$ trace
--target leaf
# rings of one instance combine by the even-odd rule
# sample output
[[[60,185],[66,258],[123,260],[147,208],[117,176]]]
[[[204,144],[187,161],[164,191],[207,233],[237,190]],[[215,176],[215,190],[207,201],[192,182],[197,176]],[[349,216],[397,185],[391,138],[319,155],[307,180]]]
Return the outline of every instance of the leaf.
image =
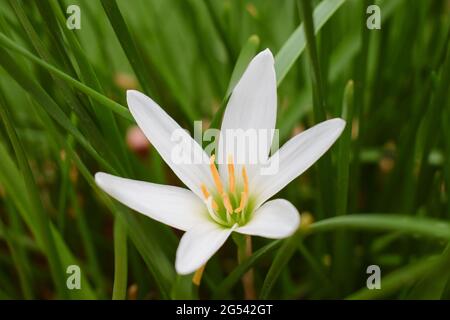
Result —
[[[450,240],[450,224],[446,222],[439,220],[427,218],[415,217],[392,214],[362,214],[356,214],[330,218],[316,222],[309,226],[308,232],[314,233],[330,231],[335,231],[341,229],[366,230],[377,231],[398,231],[415,236],[421,236],[433,239],[446,240]]]

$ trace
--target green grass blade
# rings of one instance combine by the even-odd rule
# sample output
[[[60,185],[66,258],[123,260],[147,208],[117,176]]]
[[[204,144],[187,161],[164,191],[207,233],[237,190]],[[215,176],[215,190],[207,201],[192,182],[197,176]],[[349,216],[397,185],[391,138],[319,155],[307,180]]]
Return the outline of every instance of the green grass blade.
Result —
[[[325,90],[317,48],[315,37],[315,32],[313,16],[310,0],[298,0],[300,12],[303,19],[304,30],[307,41],[307,47],[312,67],[311,70],[311,74],[313,94],[313,107],[316,122],[324,121],[326,118],[326,101]]]
[[[34,55],[18,45],[4,35],[5,34],[0,33],[0,44],[7,48],[24,56],[39,65],[46,69],[52,73],[66,81],[77,89],[91,97],[94,100],[106,107],[110,109],[117,114],[126,119],[132,121],[133,119],[128,109],[80,82]]]
[[[113,293],[112,300],[122,300],[126,299],[127,285],[127,266],[128,268],[127,259],[127,240],[126,231],[122,223],[118,221],[115,221],[114,228],[114,254],[115,264]]]
[[[282,81],[295,62],[299,57],[306,47],[306,40],[303,29],[305,28],[301,24],[291,36],[275,57],[275,68],[277,75],[277,84],[279,85]],[[227,93],[219,111],[215,116],[211,124],[211,128],[217,128],[220,123],[220,121],[226,106],[226,102],[234,86],[240,78],[245,70],[245,69],[259,46],[259,39],[255,37],[250,37],[247,43],[241,51],[237,62],[232,74],[231,80],[227,90]],[[325,0],[314,11],[315,26],[315,31],[318,32],[326,22],[345,1],[346,0]]]
[[[307,42],[308,55],[312,65],[311,72],[313,99],[313,107],[314,119],[316,123],[321,122],[326,120],[326,113],[327,111],[325,89],[319,59],[315,38],[315,22],[313,19],[313,14],[310,0],[298,0],[300,13],[303,18],[303,23],[305,35]],[[318,161],[316,166],[319,184],[319,195],[318,199],[319,203],[318,217],[321,218],[331,215],[334,209],[334,200],[331,196],[334,185],[330,153],[328,152]]]
[[[30,263],[27,257],[27,255],[22,245],[19,244],[14,241],[11,236],[9,230],[6,229],[1,220],[0,221],[0,232],[3,234],[10,252],[19,277],[20,285],[23,296],[26,299],[33,299],[34,295],[32,287],[34,283],[31,279],[30,273],[27,267]],[[13,212],[11,205],[6,211],[9,216],[8,218],[12,221],[17,221],[16,212]],[[15,228],[11,231],[19,233],[23,230]]]
[[[275,68],[277,76],[277,81],[278,85],[282,82],[289,71],[300,56],[306,47],[306,39],[304,31],[304,26],[302,23],[288,39],[275,57]],[[344,4],[345,0],[324,0],[315,8],[313,17],[315,34],[317,33],[339,8]]]
[[[198,299],[198,293],[194,291],[198,291],[198,287],[194,286],[192,282],[192,275],[177,275],[173,285],[170,298],[174,300],[189,300]]]
[[[450,45],[447,44],[447,46],[444,60],[440,68],[436,87],[431,98],[426,117],[422,120],[424,121],[423,140],[425,143],[421,152],[420,159],[419,175],[415,194],[412,198],[416,199],[418,205],[422,205],[423,198],[429,189],[429,183],[431,182],[432,172],[427,160],[429,154],[436,143],[435,135],[441,124],[440,118],[448,105],[447,101],[450,84]],[[450,43],[450,33],[448,39]]]
[[[340,140],[339,144],[337,166],[337,186],[339,186],[336,190],[336,202],[337,214],[340,215],[347,213],[349,177],[349,172],[351,149],[351,141],[352,125],[354,110],[353,94],[354,92],[354,85],[353,81],[349,81],[345,89],[342,113],[341,117],[346,121],[346,126]]]
[[[98,102],[94,100],[91,103],[105,138],[108,143],[108,146],[112,151],[108,157],[112,159],[119,158],[118,167],[123,167],[130,173],[132,169],[125,145],[113,114],[110,110],[101,110],[97,104]],[[81,80],[89,86],[101,94],[104,94],[103,89],[94,70],[75,35],[72,31],[65,27],[66,19],[56,2],[49,2],[51,8],[59,21],[60,21],[61,29],[66,37],[71,48],[73,48],[77,63]]]
[[[354,109],[353,97],[354,89],[354,85],[353,81],[349,81],[345,89],[342,113],[341,117],[346,121],[346,126],[338,144],[337,159],[336,200],[336,212],[338,216],[348,213],[347,208],[348,206],[349,180],[351,145],[351,138]],[[343,231],[336,233],[334,244],[334,275],[339,287],[345,290],[348,286],[345,281],[348,268],[348,261],[351,261],[351,253],[347,251],[349,239]]]
[[[270,243],[254,252],[250,257],[243,261],[219,284],[214,292],[213,296],[216,300],[222,297],[233,288],[233,286],[237,284],[245,273],[249,270],[256,265],[257,262],[273,250],[277,248],[281,244],[281,240],[277,240]]]
[[[115,151],[108,154],[108,159],[116,159],[117,154],[122,155],[122,163],[128,164],[128,159],[124,151],[124,146],[111,112],[104,110],[100,113],[99,108],[94,108],[94,111],[97,112],[99,122],[102,127],[106,137],[109,143],[106,143],[96,135],[94,141],[102,140],[96,144],[101,147],[106,145],[111,147]],[[17,0],[10,0],[10,3],[15,12],[35,49],[43,60],[49,63],[53,62],[51,55],[45,47],[32,25],[22,7]],[[91,127],[91,119],[82,111],[83,107],[78,107],[78,101],[69,88],[60,78],[55,78],[56,85],[61,92],[64,98],[73,109],[80,115],[83,124],[89,124],[89,133],[93,133],[97,134],[96,130]],[[72,36],[68,38],[78,53],[76,60],[80,66],[79,69],[84,76],[87,84],[93,86],[97,91],[101,88],[96,77],[93,72],[86,58],[82,53],[75,38]],[[65,61],[71,61],[68,56]],[[54,6],[57,2],[50,2]],[[52,8],[46,7],[50,12]],[[50,3],[44,3],[43,6],[45,6]]]
[[[65,286],[64,271],[54,239],[50,229],[50,222],[48,217],[45,213],[35,181],[31,170],[29,166],[25,151],[22,144],[19,139],[12,123],[10,112],[2,100],[1,98],[0,103],[0,114],[15,152],[19,165],[25,181],[26,190],[29,196],[31,203],[31,208],[36,216],[36,220],[38,224],[38,231],[44,240],[44,247],[50,266],[54,284],[59,296],[63,298],[67,296],[67,294]]]
[[[27,91],[33,96],[46,111],[49,115],[71,134],[72,134],[79,143],[100,163],[106,168],[107,168],[113,172],[115,171],[97,152],[92,146],[72,123],[68,117],[64,113],[49,95],[45,91],[41,86],[32,79],[28,77],[26,73],[12,58],[9,54],[2,49],[0,49],[1,64],[14,79]]]
[[[352,175],[354,178],[353,182],[350,188],[353,199],[350,203],[353,210],[356,206],[357,198],[356,194],[358,189],[360,171],[360,154],[363,141],[362,141],[365,129],[365,119],[364,115],[366,111],[365,102],[366,87],[368,67],[368,58],[370,38],[369,31],[366,26],[366,8],[369,6],[370,0],[364,0],[363,4],[361,8],[359,25],[360,31],[361,47],[356,60],[357,62],[355,68],[355,78],[354,76],[355,84],[354,96],[355,110],[355,118],[358,122],[358,138],[355,144]]]
[[[127,57],[129,62],[141,85],[145,93],[150,94],[152,92],[149,85],[152,82],[147,73],[145,73],[144,63],[140,53],[137,48],[126,23],[115,0],[102,0],[101,3],[107,15],[109,21]]]
[[[407,234],[421,236],[433,239],[437,239],[446,240],[450,239],[450,223],[443,221],[434,219],[414,217],[391,214],[361,214],[363,213],[330,218],[316,222],[311,225],[308,230],[313,233],[335,231],[340,229],[380,231],[399,231]]]
[[[80,206],[78,195],[75,190],[68,190],[69,195],[70,199],[70,203],[74,209],[76,215],[77,225],[79,232],[82,244],[86,253],[87,261],[87,265],[91,274],[93,279],[93,283],[96,289],[97,297],[102,299],[106,298],[106,284],[104,280],[104,274],[101,269],[99,261],[98,252],[96,251],[94,239],[88,226],[86,219],[84,210]]]
[[[1,142],[0,142],[0,158],[2,166],[5,170],[0,170],[0,183],[4,186],[6,191],[20,214],[25,223],[32,233],[36,242],[29,243],[21,238],[16,239],[23,245],[32,250],[39,250],[45,253],[45,244],[43,236],[41,232],[39,232],[37,218],[33,212],[23,178],[16,165]],[[63,266],[76,265],[81,265],[79,261],[72,254],[59,233],[55,227],[51,225],[51,232],[55,242]],[[82,290],[71,290],[69,293],[71,298],[76,299],[94,299],[95,297],[84,271],[81,275]]]
[[[376,231],[398,231],[415,236],[422,236],[442,240],[450,240],[450,224],[442,221],[422,218],[413,218],[406,216],[375,214],[366,215],[362,214],[357,214],[325,219],[321,221],[315,222],[306,229],[301,229],[295,234],[285,241],[278,251],[272,264],[265,278],[260,295],[260,299],[267,299],[276,281],[294,253],[299,243],[304,236],[311,234],[316,234],[328,231],[336,231],[342,229],[367,230]]]
[[[91,173],[70,144],[64,139],[55,134],[56,130],[49,117],[46,113],[42,112],[40,115],[51,137],[55,138],[62,149],[66,150],[68,158],[72,160],[83,177],[87,182],[90,188],[96,192],[109,211],[113,213],[115,217],[120,219],[122,224],[126,226],[127,230],[132,230],[129,235],[135,246],[144,260],[160,290],[161,298],[170,298],[170,289],[175,278],[175,272],[173,263],[169,262],[166,253],[158,244],[158,240],[163,239],[160,227],[157,222],[150,222],[148,218],[131,214],[131,210],[126,210],[116,204],[98,188]]]
[[[294,235],[287,239],[278,250],[272,263],[265,277],[261,290],[259,297],[261,299],[268,299],[271,291],[276,281],[283,270],[286,266],[289,261],[292,257],[298,247],[299,242],[301,241],[302,233],[298,230]]]

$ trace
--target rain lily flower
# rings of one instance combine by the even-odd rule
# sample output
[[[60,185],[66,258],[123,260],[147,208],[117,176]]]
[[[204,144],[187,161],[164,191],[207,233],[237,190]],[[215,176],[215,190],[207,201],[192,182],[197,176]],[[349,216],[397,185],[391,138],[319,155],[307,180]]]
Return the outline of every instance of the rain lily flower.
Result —
[[[269,155],[273,135],[267,135],[267,149],[265,162],[269,164],[277,158],[278,164],[278,173],[270,175],[262,175],[258,164],[235,163],[244,149],[231,150],[227,149],[226,138],[221,134],[217,155],[218,159],[225,158],[226,162],[220,162],[216,168],[215,160],[216,154],[209,157],[198,143],[185,131],[182,142],[192,146],[186,149],[194,156],[203,160],[198,163],[189,163],[173,161],[172,151],[180,141],[175,142],[171,137],[174,131],[182,128],[159,106],[150,98],[136,91],[127,91],[127,102],[130,110],[137,123],[157,151],[178,177],[189,189],[121,178],[104,173],[97,173],[95,177],[97,185],[111,196],[134,210],[175,228],[185,231],[177,250],[175,266],[178,274],[189,274],[202,267],[225,242],[232,232],[275,239],[287,237],[293,234],[299,226],[300,216],[297,210],[289,201],[282,199],[268,200],[306,170],[326,152],[341,134],[346,122],[338,118],[323,122],[293,137],[274,154]],[[254,58],[232,92],[222,120],[221,132],[228,130],[264,129],[274,131],[277,111],[276,80],[273,55],[267,48]]]

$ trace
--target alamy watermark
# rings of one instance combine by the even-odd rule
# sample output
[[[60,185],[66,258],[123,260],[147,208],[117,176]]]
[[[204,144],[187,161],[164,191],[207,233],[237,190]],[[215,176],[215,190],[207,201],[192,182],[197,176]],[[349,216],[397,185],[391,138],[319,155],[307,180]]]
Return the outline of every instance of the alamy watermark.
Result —
[[[67,8],[66,13],[70,16],[68,16],[66,21],[66,25],[69,30],[77,30],[81,29],[81,10],[79,6],[77,5],[69,5]]]
[[[366,21],[366,25],[369,30],[377,30],[381,29],[381,10],[379,6],[377,5],[369,5],[366,10],[366,14],[370,14]]]
[[[367,278],[366,285],[369,290],[380,289],[381,289],[381,270],[379,266],[377,265],[369,265],[366,270],[366,273],[371,275]]]
[[[66,285],[69,290],[80,290],[81,288],[81,270],[79,266],[77,265],[69,265],[66,270],[66,273],[69,274],[66,281]]]
[[[210,161],[209,155],[216,155],[215,161],[219,164],[229,164],[231,160],[234,165],[258,165],[260,170],[260,175],[272,175],[277,173],[279,168],[279,156],[277,152],[279,145],[279,133],[277,129],[255,129],[251,128],[247,129],[228,129],[220,130],[211,128],[203,131],[202,121],[194,121],[194,140],[186,130],[180,128],[173,131],[170,138],[174,145],[171,151],[171,161],[176,164],[208,164]]]

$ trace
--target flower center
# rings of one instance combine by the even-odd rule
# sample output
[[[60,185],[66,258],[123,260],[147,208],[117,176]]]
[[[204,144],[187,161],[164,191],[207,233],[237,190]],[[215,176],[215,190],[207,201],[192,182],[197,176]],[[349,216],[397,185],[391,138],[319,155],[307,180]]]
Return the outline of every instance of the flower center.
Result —
[[[242,167],[242,183],[236,184],[235,168],[232,156],[230,154],[227,159],[228,179],[228,186],[225,188],[215,164],[215,155],[212,155],[210,159],[210,169],[215,186],[215,190],[208,190],[204,184],[200,185],[209,214],[214,221],[225,226],[230,227],[237,223],[239,225],[244,225],[250,217],[252,204],[249,198],[249,189],[248,178],[245,166]]]

